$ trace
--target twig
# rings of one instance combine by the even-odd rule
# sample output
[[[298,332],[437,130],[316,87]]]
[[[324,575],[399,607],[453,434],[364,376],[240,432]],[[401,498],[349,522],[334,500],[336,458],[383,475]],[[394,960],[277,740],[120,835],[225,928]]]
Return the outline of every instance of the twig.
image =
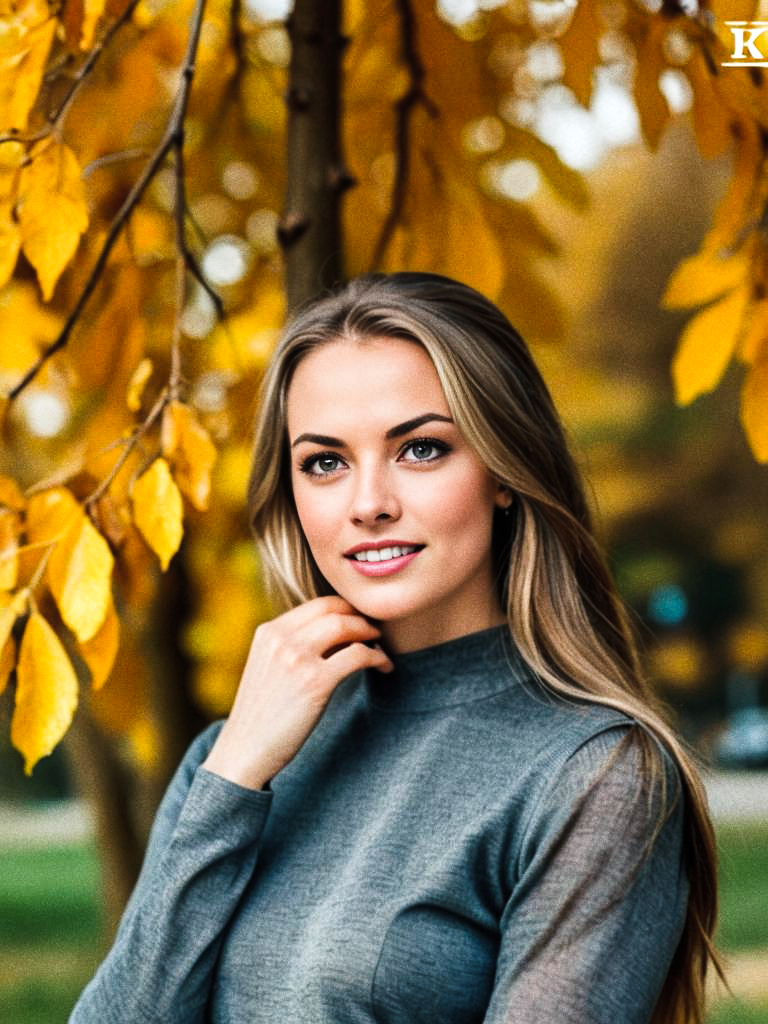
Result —
[[[402,57],[409,75],[409,87],[395,105],[396,118],[395,139],[396,165],[390,207],[375,247],[370,269],[375,270],[380,266],[402,214],[406,195],[411,163],[411,121],[416,108],[420,103],[432,117],[438,117],[439,110],[424,90],[426,72],[416,41],[416,23],[411,0],[396,0],[400,18]]]
[[[148,432],[162,413],[170,401],[171,397],[170,387],[163,390],[146,418],[125,443],[124,449],[108,474],[85,500],[86,507],[93,505],[106,493],[133,451],[142,439]]]
[[[125,224],[168,155],[173,149],[177,158],[183,144],[184,134],[184,123],[191,86],[195,71],[195,63],[206,0],[197,0],[187,50],[182,68],[181,81],[170,119],[163,138],[115,216],[95,263],[72,310],[68,316],[59,334],[49,346],[42,351],[38,359],[8,394],[8,400],[13,401],[35,378],[42,368],[54,354],[64,348],[83,310],[100,280],[110,254]]]
[[[78,71],[58,107],[48,115],[48,124],[37,132],[27,136],[12,134],[0,137],[0,143],[11,142],[18,142],[29,144],[40,141],[61,127],[74,101],[107,47],[120,29],[131,17],[140,0],[131,0],[128,6],[109,28],[90,52],[86,61]]]
[[[139,148],[118,151],[104,155],[95,159],[83,167],[82,172],[82,177],[87,178],[93,173],[109,165],[121,162],[134,160],[146,157],[148,153],[147,149],[143,147]]]
[[[231,0],[230,13],[230,35],[236,63],[235,78],[239,84],[247,64],[246,42],[241,23],[242,11],[242,0]]]

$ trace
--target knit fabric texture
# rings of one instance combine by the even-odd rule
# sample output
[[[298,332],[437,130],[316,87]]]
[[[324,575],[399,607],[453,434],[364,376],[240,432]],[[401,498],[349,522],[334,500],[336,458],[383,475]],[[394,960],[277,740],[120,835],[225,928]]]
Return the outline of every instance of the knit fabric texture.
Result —
[[[112,949],[71,1013],[70,1024],[570,1024],[648,1024],[681,933],[689,890],[680,857],[684,803],[677,771],[666,754],[663,778],[647,777],[639,726],[613,709],[555,699],[533,678],[502,625],[395,658],[396,673],[360,672],[342,681],[306,744],[264,791],[250,791],[201,768],[221,724],[210,727],[191,745],[158,810],[143,868]]]

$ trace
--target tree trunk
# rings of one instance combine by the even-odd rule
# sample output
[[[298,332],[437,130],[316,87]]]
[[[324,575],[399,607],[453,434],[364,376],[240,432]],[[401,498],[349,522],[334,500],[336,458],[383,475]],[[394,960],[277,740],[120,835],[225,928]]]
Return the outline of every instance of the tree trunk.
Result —
[[[285,261],[285,284],[288,309],[292,311],[321,290],[341,282],[344,274],[341,211],[342,194],[353,182],[343,165],[341,133],[342,60],[346,41],[341,32],[342,0],[296,0],[294,11],[288,22],[292,50],[289,70],[286,187],[284,207],[278,230]]]

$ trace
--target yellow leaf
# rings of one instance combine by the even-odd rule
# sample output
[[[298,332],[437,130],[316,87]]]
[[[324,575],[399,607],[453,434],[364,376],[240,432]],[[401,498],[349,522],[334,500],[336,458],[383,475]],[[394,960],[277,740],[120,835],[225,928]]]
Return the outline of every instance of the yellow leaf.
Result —
[[[77,705],[78,685],[73,667],[57,636],[46,620],[37,612],[30,616],[23,635],[18,665],[15,707],[11,727],[11,741],[24,757],[26,774],[30,775],[39,758],[49,754],[67,731]]]
[[[26,612],[29,595],[28,588],[20,591],[12,597],[5,594],[0,594],[0,652],[8,642],[17,619]]]
[[[83,514],[70,527],[54,548],[48,564],[48,582],[64,622],[70,628],[81,643],[91,640],[104,623],[111,602],[111,579],[114,560],[106,541],[93,525],[87,515]]]
[[[26,503],[22,492],[17,482],[11,477],[0,475],[0,505],[18,511],[24,511]]]
[[[18,550],[19,516],[12,510],[0,507],[0,591],[10,591],[16,586],[18,574]]]
[[[672,369],[677,403],[684,405],[689,403],[700,394],[713,390],[720,380],[734,352],[749,295],[748,289],[744,287],[735,290],[694,317],[685,328],[673,360]]]
[[[174,467],[174,477],[181,491],[195,508],[202,511],[207,510],[210,491],[210,474],[216,460],[217,452],[208,432],[199,422],[193,409],[181,402],[172,401],[166,409],[163,417],[161,442],[163,454]]]
[[[180,492],[172,477],[168,464],[163,458],[157,458],[152,465],[136,482],[133,493],[134,520],[143,537],[159,558],[163,570],[167,569],[169,562],[178,549],[183,535],[183,505]]]
[[[768,353],[752,364],[747,373],[743,387],[741,405],[741,421],[751,448],[756,459],[762,463],[768,462]]]
[[[572,90],[579,101],[584,107],[589,107],[592,94],[594,69],[600,64],[599,47],[599,40],[602,33],[602,26],[598,17],[597,4],[592,0],[578,0],[568,27],[559,40],[564,62],[563,82]]]
[[[101,688],[111,673],[119,647],[119,620],[114,607],[114,603],[110,600],[109,608],[105,620],[98,632],[88,641],[79,645],[80,652],[90,671],[93,690],[97,690]]]
[[[70,526],[84,514],[82,507],[68,489],[63,487],[54,487],[30,496],[27,512],[27,537],[30,544],[44,545],[60,538]]]
[[[634,86],[634,95],[643,134],[651,149],[656,149],[660,140],[663,129],[670,115],[668,103],[659,86],[659,79],[666,66],[663,48],[667,27],[666,21],[660,18],[651,20],[642,43],[638,48]]]
[[[4,286],[10,278],[15,268],[21,244],[21,235],[18,223],[13,216],[13,202],[3,202],[0,206],[0,287]]]
[[[9,637],[0,651],[0,696],[5,691],[10,675],[16,663],[16,644],[13,637]]]
[[[738,357],[744,364],[750,364],[761,357],[763,351],[768,352],[768,299],[763,299],[754,303],[749,312],[748,323],[743,337],[740,341],[738,351]]]
[[[680,309],[689,308],[712,301],[743,282],[749,270],[748,259],[744,253],[719,257],[718,253],[708,249],[703,249],[692,256],[685,259],[678,265],[669,281],[661,304],[668,309]]]
[[[84,0],[84,16],[81,28],[80,41],[80,49],[84,52],[89,50],[93,43],[95,29],[104,12],[106,0]]]
[[[3,327],[2,343],[0,347],[0,367],[5,371],[19,371],[19,375],[28,370],[38,358],[41,345],[47,344],[57,336],[61,325],[61,318],[44,307],[39,300],[37,290],[33,284],[12,279],[0,293],[0,317]]]
[[[4,132],[8,130],[24,131],[27,127],[29,115],[37,98],[46,64],[53,40],[57,23],[56,18],[41,10],[40,13],[46,20],[30,28],[18,28],[16,41],[12,49],[3,46],[0,56],[0,123]]]
[[[142,397],[147,382],[151,376],[153,369],[152,359],[147,358],[143,358],[132,375],[128,387],[126,402],[130,411],[137,412],[141,407]]]
[[[73,257],[78,246],[80,237],[88,225],[88,213],[79,163],[70,147],[47,138],[32,149],[29,165],[22,170],[19,189],[19,219],[24,253],[36,271],[45,301],[49,301],[61,273]]]

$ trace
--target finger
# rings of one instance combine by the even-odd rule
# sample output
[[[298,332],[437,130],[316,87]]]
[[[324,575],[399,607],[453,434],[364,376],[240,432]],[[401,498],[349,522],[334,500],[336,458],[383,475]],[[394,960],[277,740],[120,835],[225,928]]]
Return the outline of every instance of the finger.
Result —
[[[334,678],[338,681],[355,672],[365,668],[374,668],[386,672],[392,671],[394,667],[390,659],[380,647],[369,647],[363,643],[355,642],[332,654],[327,660],[326,665],[332,670]]]
[[[327,656],[332,649],[359,641],[366,642],[381,636],[379,628],[372,624],[357,613],[349,614],[331,613],[309,623],[296,635],[296,639],[308,650],[318,655]]]
[[[353,606],[346,600],[336,595],[331,595],[312,599],[284,613],[272,621],[292,630],[301,628],[302,626],[328,614],[352,614],[356,612]]]

